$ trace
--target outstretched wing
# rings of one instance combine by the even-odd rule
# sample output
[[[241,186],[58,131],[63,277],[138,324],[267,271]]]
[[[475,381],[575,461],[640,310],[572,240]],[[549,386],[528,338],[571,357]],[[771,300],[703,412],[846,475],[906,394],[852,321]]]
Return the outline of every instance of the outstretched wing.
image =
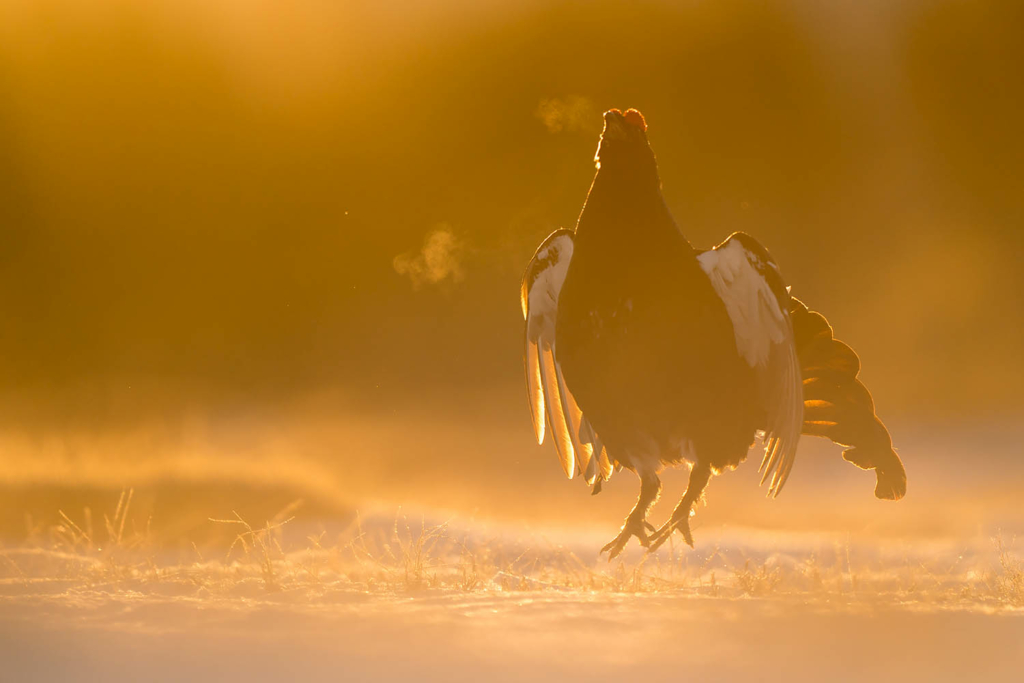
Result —
[[[571,478],[578,473],[583,474],[589,484],[608,479],[613,469],[607,453],[591,424],[583,414],[567,386],[556,353],[556,328],[558,299],[573,252],[573,232],[561,228],[548,236],[538,249],[527,268],[521,288],[521,305],[526,322],[525,359],[528,394],[535,432],[539,444],[543,444],[546,434],[550,434],[566,475]]]
[[[803,392],[789,304],[790,297],[777,266],[765,248],[745,233],[734,233],[717,247],[698,256],[699,261],[725,305],[733,325],[738,353],[756,372],[759,402],[765,413],[764,436],[765,452],[759,471],[763,470],[761,484],[772,474],[768,494],[774,498],[780,492],[792,469],[803,422]]]

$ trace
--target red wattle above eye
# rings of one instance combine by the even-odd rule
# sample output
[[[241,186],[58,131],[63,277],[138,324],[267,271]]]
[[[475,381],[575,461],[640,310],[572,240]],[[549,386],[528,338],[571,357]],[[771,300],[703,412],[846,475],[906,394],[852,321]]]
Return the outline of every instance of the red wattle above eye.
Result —
[[[643,131],[646,131],[647,126],[644,118],[641,112],[635,108],[631,108],[624,113],[624,117],[627,122],[639,128]]]

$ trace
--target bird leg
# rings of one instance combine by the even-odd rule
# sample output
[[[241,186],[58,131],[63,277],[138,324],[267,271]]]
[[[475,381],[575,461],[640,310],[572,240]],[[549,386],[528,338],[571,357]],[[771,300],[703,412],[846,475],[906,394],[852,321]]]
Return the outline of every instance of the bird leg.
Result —
[[[668,522],[652,534],[649,539],[648,553],[653,552],[669,538],[674,530],[678,530],[682,533],[687,544],[692,548],[694,544],[689,525],[689,520],[694,503],[701,497],[709,481],[711,474],[710,464],[698,460],[691,470],[687,490],[674,510]]]
[[[654,530],[653,525],[646,521],[646,516],[651,506],[657,499],[660,493],[661,485],[660,479],[654,474],[641,475],[641,488],[637,502],[627,517],[618,536],[602,548],[601,553],[609,552],[609,561],[619,555],[630,538],[635,535],[643,547],[648,545],[647,529]]]

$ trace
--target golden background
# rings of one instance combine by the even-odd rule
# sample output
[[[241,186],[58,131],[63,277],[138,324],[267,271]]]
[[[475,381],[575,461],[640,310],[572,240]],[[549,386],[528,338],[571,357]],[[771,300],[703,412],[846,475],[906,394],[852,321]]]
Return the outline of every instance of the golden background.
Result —
[[[13,492],[25,484],[118,487],[165,479],[298,478],[300,487],[324,484],[346,502],[416,503],[500,516],[619,518],[621,505],[561,480],[551,447],[533,445],[522,374],[518,279],[535,246],[553,228],[573,225],[588,188],[603,109],[639,107],[647,117],[670,208],[690,241],[706,248],[736,230],[749,231],[772,250],[796,296],[823,312],[863,358],[863,374],[907,464],[911,491],[904,507],[869,508],[898,516],[927,501],[943,526],[941,496],[1002,489],[1024,478],[1013,433],[1024,407],[1024,269],[1020,268],[1024,234],[1021,5],[1017,3],[467,2],[246,2],[222,0],[7,0],[0,5],[0,475]],[[870,478],[839,462],[837,448],[805,445],[788,494],[870,505]],[[755,525],[786,513],[786,501],[766,508],[752,485],[720,496],[716,481],[708,514],[756,502],[739,520]],[[633,485],[621,476],[609,495],[629,499]]]

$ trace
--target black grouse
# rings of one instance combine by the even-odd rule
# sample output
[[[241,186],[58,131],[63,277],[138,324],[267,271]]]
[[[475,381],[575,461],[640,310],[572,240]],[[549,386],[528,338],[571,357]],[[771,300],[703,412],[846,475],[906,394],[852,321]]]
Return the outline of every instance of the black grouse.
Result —
[[[749,235],[736,232],[712,250],[698,251],[682,235],[664,201],[655,157],[648,143],[645,120],[637,109],[607,111],[596,157],[598,169],[575,230],[559,229],[544,240],[527,268],[520,297],[526,322],[526,370],[530,407],[539,444],[550,434],[567,477],[582,475],[597,494],[603,482],[621,467],[634,471],[641,481],[639,498],[617,537],[602,549],[615,558],[633,535],[652,552],[677,529],[692,547],[689,519],[711,476],[742,462],[757,435],[764,441],[762,484],[770,477],[769,496],[777,496],[790,474],[801,433],[822,436],[847,447],[843,456],[858,467],[876,470],[876,497],[895,500],[906,494],[906,474],[886,429],[875,414],[871,395],[858,379],[859,359],[850,347],[835,339],[827,320],[792,297],[768,251]],[[645,518],[660,493],[660,469],[685,462],[691,465],[688,488],[666,524],[656,530]]]

